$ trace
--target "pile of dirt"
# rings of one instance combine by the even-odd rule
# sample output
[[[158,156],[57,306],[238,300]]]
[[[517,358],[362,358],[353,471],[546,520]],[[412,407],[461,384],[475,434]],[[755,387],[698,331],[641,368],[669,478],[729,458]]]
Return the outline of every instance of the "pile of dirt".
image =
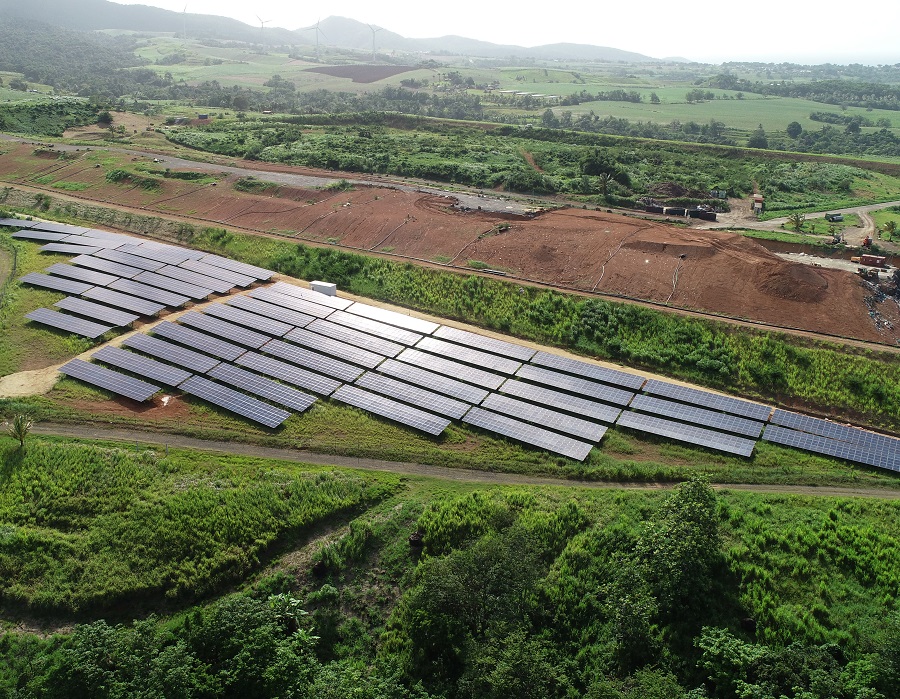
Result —
[[[264,176],[257,164],[245,163],[246,171],[231,175],[214,188],[175,178],[161,180],[160,189],[151,191],[107,183],[101,168],[86,167],[83,154],[55,170],[54,177],[88,185],[84,191],[63,195],[71,199],[88,199],[151,214],[180,217],[196,225],[230,226],[317,243],[339,244],[356,249],[397,255],[407,259],[453,265],[459,269],[486,268],[557,287],[615,295],[799,329],[889,343],[900,340],[900,323],[875,323],[866,302],[867,293],[856,276],[843,270],[810,267],[780,258],[752,240],[733,233],[691,229],[616,214],[578,209],[558,209],[525,218],[484,211],[458,211],[454,197],[379,186],[375,180],[370,185],[339,192],[282,185],[276,195],[235,191],[233,184],[239,177]],[[25,183],[46,167],[46,161],[31,155],[29,146],[21,146],[12,157],[0,158],[0,179]],[[685,195],[693,192],[669,187],[666,193]],[[279,172],[291,172],[287,166],[271,167]]]

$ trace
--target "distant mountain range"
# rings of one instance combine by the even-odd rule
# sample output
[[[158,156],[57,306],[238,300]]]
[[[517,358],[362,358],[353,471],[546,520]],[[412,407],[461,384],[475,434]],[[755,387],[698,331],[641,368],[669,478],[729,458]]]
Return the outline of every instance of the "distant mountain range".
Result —
[[[272,26],[255,27],[227,17],[176,12],[143,5],[122,5],[106,0],[42,0],[0,0],[0,13],[9,17],[22,17],[72,29],[91,30],[115,29],[142,32],[185,34],[192,38],[203,38],[280,45],[316,45],[316,25],[294,31]],[[652,62],[658,60],[641,54],[608,47],[563,43],[532,47],[502,45],[456,36],[422,39],[407,38],[386,29],[376,27],[375,44],[377,52],[397,52],[494,58],[531,58],[547,60],[576,60],[624,62]],[[329,17],[317,24],[320,47],[372,52],[373,32],[369,25],[348,18]]]

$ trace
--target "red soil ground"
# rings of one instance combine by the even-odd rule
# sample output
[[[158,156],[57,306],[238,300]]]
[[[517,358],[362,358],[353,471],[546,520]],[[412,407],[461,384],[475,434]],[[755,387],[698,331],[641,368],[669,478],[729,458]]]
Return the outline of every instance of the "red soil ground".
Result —
[[[81,155],[66,163],[33,157],[29,145],[0,156],[0,179],[34,186],[36,177],[52,170],[55,181],[84,182],[88,189],[63,194],[192,219],[197,223],[218,224],[398,255],[467,268],[472,260],[521,278],[574,289],[620,295],[799,329],[892,344],[900,338],[900,310],[890,299],[875,306],[892,327],[877,327],[865,303],[870,294],[856,276],[844,271],[812,267],[783,260],[751,240],[735,234],[695,230],[613,214],[573,209],[550,211],[531,218],[453,209],[453,198],[367,185],[343,192],[281,187],[272,194],[249,194],[233,190],[236,175],[219,181],[217,187],[173,179],[163,179],[160,191],[149,191],[106,183],[103,168],[96,168]]]

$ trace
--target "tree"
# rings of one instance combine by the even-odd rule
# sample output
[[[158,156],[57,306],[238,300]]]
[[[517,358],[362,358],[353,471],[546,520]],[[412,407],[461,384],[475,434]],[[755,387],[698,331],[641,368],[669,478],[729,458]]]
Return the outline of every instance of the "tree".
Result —
[[[9,428],[9,435],[19,442],[20,448],[24,451],[26,439],[30,432],[33,426],[33,420],[29,414],[19,413],[14,416]]]
[[[795,139],[801,135],[803,131],[802,125],[798,121],[794,121],[789,123],[786,130],[789,137]]]
[[[656,92],[651,92],[650,96],[650,100],[651,104],[660,104],[660,99]]]
[[[893,236],[897,230],[897,224],[896,220],[889,220],[884,224],[883,229],[884,233],[887,233],[890,241],[893,242]]]
[[[107,127],[111,126],[113,121],[113,117],[109,111],[105,110],[98,113],[97,117],[97,121],[98,125],[102,125]]]
[[[788,225],[794,228],[795,232],[799,232],[802,230],[805,223],[805,214],[801,213],[793,213],[788,218]]]
[[[606,172],[602,172],[598,177],[598,181],[601,193],[604,197],[607,197],[610,184],[613,182],[614,178],[610,173]]]
[[[753,148],[758,148],[763,149],[768,148],[768,140],[762,125],[760,123],[758,127],[751,136],[748,141],[748,147]]]

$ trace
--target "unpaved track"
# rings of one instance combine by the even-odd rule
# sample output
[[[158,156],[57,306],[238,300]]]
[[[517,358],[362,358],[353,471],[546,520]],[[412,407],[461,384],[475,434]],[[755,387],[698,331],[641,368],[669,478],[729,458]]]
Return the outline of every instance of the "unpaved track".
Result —
[[[126,443],[200,450],[208,452],[332,466],[394,473],[404,475],[489,485],[518,485],[575,487],[599,489],[618,489],[655,491],[675,488],[676,483],[628,483],[572,480],[493,472],[324,454],[292,449],[267,447],[233,442],[210,441],[172,434],[76,425],[38,424],[32,430],[38,434],[93,440],[115,441]],[[716,490],[736,490],[763,493],[839,497],[863,497],[893,500],[900,500],[900,491],[879,488],[825,487],[785,485],[729,484],[714,484]]]

